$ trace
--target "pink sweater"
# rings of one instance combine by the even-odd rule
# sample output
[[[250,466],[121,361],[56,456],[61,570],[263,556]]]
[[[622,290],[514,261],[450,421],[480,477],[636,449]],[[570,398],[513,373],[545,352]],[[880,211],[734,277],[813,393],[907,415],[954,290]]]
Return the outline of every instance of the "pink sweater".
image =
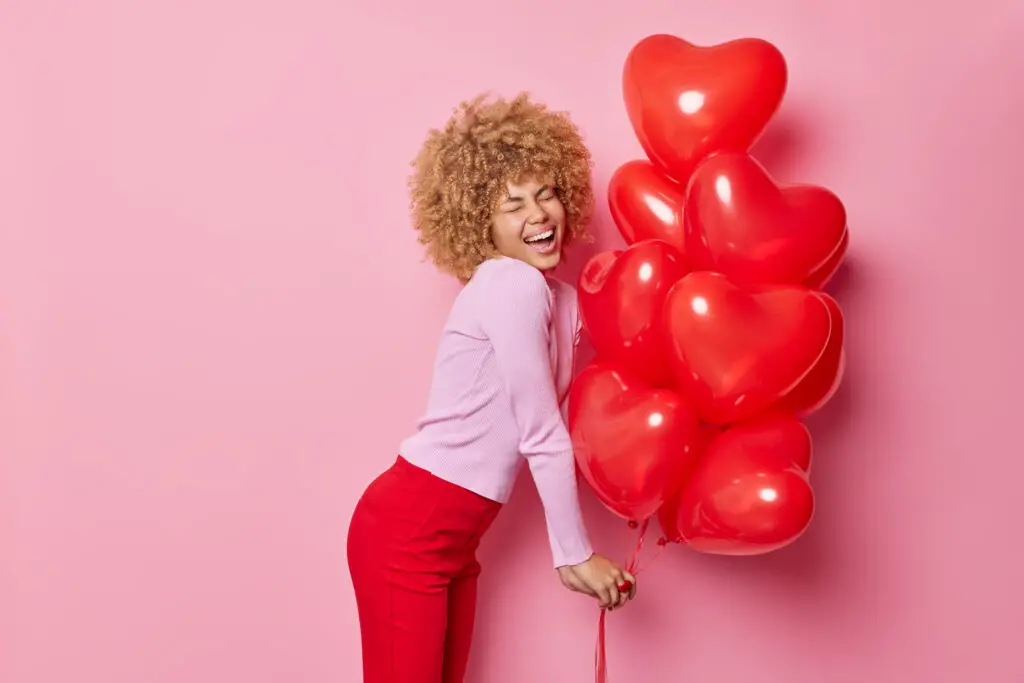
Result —
[[[409,462],[489,499],[507,502],[524,458],[528,464],[545,511],[547,530],[555,566],[579,564],[593,554],[579,507],[575,462],[563,412],[573,369],[574,352],[579,326],[576,292],[572,286],[544,276],[540,271],[521,261],[504,257],[485,261],[457,297],[441,337],[426,414],[419,420],[417,432],[402,443],[400,452]]]

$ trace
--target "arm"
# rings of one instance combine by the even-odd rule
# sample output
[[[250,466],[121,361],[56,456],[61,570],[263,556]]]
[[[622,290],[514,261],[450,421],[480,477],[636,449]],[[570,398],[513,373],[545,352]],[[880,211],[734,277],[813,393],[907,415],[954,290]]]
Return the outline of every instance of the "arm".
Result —
[[[526,458],[544,508],[552,554],[556,566],[575,565],[586,561],[593,554],[579,507],[576,473],[571,441],[560,410],[550,359],[550,324],[552,312],[551,295],[543,274],[527,264],[509,260],[495,264],[481,302],[481,324],[494,349],[498,370],[508,393],[520,436],[520,452]]]

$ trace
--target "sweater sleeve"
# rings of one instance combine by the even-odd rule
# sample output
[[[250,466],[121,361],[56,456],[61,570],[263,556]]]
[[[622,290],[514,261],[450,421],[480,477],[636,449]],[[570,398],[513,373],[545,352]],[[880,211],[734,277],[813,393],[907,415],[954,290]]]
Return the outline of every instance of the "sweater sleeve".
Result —
[[[481,298],[481,325],[493,348],[499,373],[505,385],[520,436],[519,449],[527,461],[545,512],[548,535],[555,566],[575,565],[587,560],[593,554],[579,505],[575,464],[570,437],[562,417],[553,374],[550,349],[551,337],[552,295],[543,274],[528,264],[511,260],[496,264]]]

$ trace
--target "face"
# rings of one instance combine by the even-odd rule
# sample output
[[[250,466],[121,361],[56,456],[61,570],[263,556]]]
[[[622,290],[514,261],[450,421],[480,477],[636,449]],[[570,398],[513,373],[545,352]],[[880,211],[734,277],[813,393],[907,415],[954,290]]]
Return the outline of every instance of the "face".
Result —
[[[521,260],[543,271],[556,267],[560,261],[565,227],[566,212],[552,184],[545,180],[530,179],[517,183],[508,183],[506,195],[500,199],[492,219],[492,240],[499,253],[505,256]]]

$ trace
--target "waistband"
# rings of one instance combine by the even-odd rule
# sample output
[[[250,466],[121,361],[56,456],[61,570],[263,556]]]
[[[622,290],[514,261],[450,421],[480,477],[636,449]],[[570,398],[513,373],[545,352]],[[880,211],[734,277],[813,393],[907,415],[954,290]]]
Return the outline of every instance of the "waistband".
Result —
[[[427,487],[444,489],[448,494],[464,500],[482,508],[498,510],[503,507],[502,503],[481,495],[445,478],[441,477],[434,473],[409,461],[399,453],[390,469],[392,473],[418,482]]]

